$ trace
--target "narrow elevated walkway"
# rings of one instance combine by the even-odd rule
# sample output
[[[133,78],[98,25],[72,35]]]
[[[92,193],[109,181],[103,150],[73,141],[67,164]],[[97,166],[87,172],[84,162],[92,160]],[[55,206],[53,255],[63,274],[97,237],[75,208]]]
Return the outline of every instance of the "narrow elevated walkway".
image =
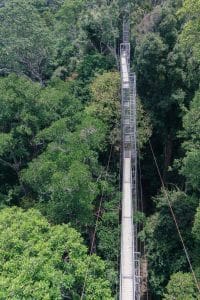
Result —
[[[128,41],[129,37],[128,24],[124,23],[123,37],[123,42],[121,45],[120,59],[121,69],[121,91],[122,97],[121,101],[122,115],[123,163],[122,208],[121,239],[121,259],[120,282],[120,300],[135,300],[140,299],[140,281],[139,283],[140,273],[139,256],[137,250],[137,228],[133,223],[133,212],[137,210],[137,159],[136,136],[136,79],[134,74],[130,74],[130,45]]]

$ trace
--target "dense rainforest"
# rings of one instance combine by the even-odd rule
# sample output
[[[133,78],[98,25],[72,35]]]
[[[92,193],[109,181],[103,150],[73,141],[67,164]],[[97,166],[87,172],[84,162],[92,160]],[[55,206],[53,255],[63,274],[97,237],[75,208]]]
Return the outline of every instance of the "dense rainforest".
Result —
[[[122,26],[124,14],[129,10],[131,33],[131,66],[137,77],[137,110],[139,178],[140,212],[133,216],[140,229],[139,236],[143,256],[147,262],[148,276],[148,299],[185,300],[200,299],[200,89],[199,85],[200,71],[200,0],[132,0],[128,2],[123,0],[0,0],[0,300],[38,300],[73,299],[101,300],[118,299],[119,283],[121,188],[121,160],[119,48],[122,37]],[[179,230],[179,234],[171,212],[173,210]],[[186,248],[187,256],[180,238],[180,233]]]

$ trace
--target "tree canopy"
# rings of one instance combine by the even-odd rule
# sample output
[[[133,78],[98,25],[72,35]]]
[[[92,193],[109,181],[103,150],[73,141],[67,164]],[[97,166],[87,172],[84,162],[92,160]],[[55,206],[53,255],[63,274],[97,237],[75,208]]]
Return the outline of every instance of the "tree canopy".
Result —
[[[105,264],[96,255],[88,256],[86,247],[83,244],[79,233],[67,225],[50,225],[44,217],[36,210],[32,209],[25,211],[19,208],[14,207],[1,210],[0,217],[0,226],[1,230],[0,237],[1,244],[0,249],[1,272],[0,279],[0,299],[64,299],[79,299],[83,287],[85,275],[88,269],[88,278],[85,290],[85,295],[87,299],[95,299],[99,298],[108,299],[112,299],[108,281],[104,278]]]
[[[199,88],[200,60],[199,44],[200,24],[199,18],[200,0],[145,0],[139,1],[107,0],[0,0],[0,229],[0,299],[79,299],[83,288],[85,274],[88,269],[84,299],[113,299],[118,297],[119,283],[119,270],[121,194],[121,127],[119,58],[123,18],[130,18],[131,70],[137,74],[137,134],[138,156],[138,201],[142,212],[133,216],[141,231],[139,235],[143,262],[147,257],[148,269],[148,286],[153,299],[199,299],[198,290],[187,261],[169,207],[170,202],[176,218],[198,282],[200,278],[200,256],[199,252],[200,212],[199,202],[200,182],[200,92]],[[160,172],[160,176],[153,162],[155,158]],[[153,146],[154,158],[149,144]]]

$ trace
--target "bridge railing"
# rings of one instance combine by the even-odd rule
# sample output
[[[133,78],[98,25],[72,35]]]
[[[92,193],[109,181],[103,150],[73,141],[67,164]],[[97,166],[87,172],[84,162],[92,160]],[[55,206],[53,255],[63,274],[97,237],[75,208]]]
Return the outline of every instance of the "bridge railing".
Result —
[[[137,205],[137,136],[136,113],[136,78],[135,74],[130,73],[130,60],[129,25],[126,21],[123,25],[123,42],[120,46],[121,79],[121,109],[122,115],[123,163],[123,189],[122,212],[121,246],[121,259],[120,282],[120,300],[140,300],[140,255],[138,251],[137,226],[133,224],[133,213],[138,210]],[[127,255],[129,260],[127,265]],[[130,210],[127,212],[127,208]],[[127,170],[127,165],[129,166]]]

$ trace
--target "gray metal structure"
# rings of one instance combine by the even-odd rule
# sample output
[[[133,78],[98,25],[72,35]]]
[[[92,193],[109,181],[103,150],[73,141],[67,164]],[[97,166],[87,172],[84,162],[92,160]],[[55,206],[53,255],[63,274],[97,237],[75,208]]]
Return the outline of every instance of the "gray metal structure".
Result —
[[[121,233],[121,251],[120,274],[120,300],[140,300],[140,255],[138,251],[137,234],[137,226],[133,224],[133,214],[137,209],[137,148],[136,140],[137,136],[136,123],[136,75],[130,73],[130,62],[129,23],[124,20],[123,27],[123,42],[120,46],[121,85],[121,100],[122,122],[122,134],[123,144],[122,148],[123,158],[123,172],[122,195],[122,210]]]

